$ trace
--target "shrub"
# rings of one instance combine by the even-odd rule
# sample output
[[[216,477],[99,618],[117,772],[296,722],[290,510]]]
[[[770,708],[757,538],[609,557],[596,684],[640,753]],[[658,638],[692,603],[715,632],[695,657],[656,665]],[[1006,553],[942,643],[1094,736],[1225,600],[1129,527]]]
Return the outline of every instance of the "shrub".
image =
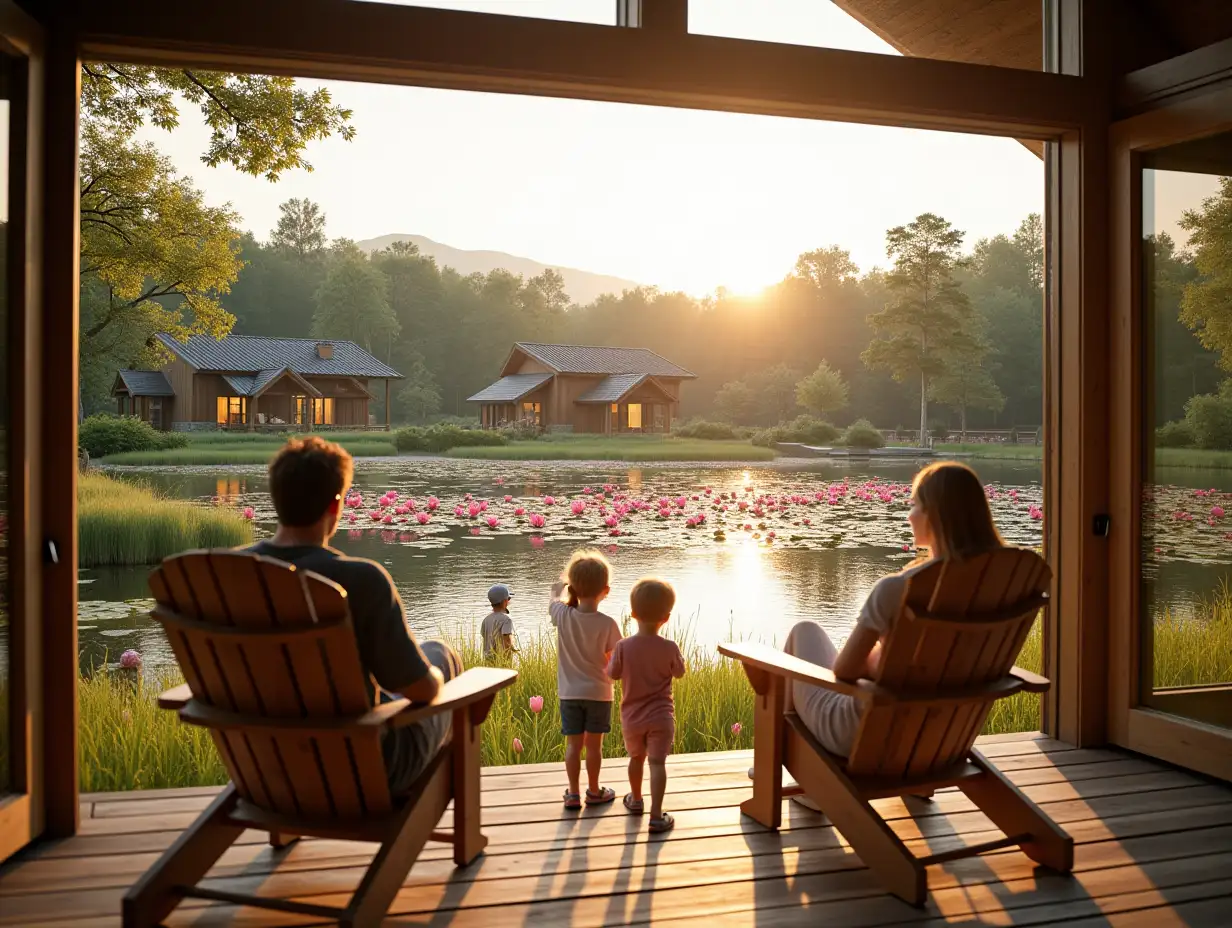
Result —
[[[409,427],[398,430],[394,435],[394,444],[398,451],[408,452],[440,453],[456,447],[497,446],[509,444],[509,438],[502,432],[478,429],[466,429],[453,425],[434,425],[426,427]]]
[[[1191,447],[1194,443],[1194,434],[1188,422],[1181,420],[1168,422],[1156,429],[1155,445],[1159,448],[1176,448]]]
[[[948,428],[945,424],[939,423],[935,423],[929,430],[930,437],[939,441],[944,441],[949,437],[950,433]]]
[[[841,432],[829,423],[809,415],[801,415],[790,422],[756,432],[751,438],[753,444],[764,447],[771,447],[777,443],[801,443],[813,445],[828,445],[838,440]]]
[[[1199,448],[1215,450],[1232,450],[1232,392],[1225,381],[1218,394],[1211,394],[1194,396],[1186,404],[1185,424],[1189,427],[1194,445]]]
[[[676,425],[672,430],[677,437],[707,440],[730,440],[738,438],[737,429],[732,425],[727,423],[710,421],[700,418],[696,418]]]
[[[870,449],[883,447],[885,443],[883,435],[868,420],[860,419],[848,426],[843,438],[844,444],[848,447]]]
[[[84,419],[79,430],[79,443],[93,459],[125,451],[146,451],[185,447],[189,439],[182,433],[157,431],[147,422],[133,416],[117,416],[106,414],[97,414]]]

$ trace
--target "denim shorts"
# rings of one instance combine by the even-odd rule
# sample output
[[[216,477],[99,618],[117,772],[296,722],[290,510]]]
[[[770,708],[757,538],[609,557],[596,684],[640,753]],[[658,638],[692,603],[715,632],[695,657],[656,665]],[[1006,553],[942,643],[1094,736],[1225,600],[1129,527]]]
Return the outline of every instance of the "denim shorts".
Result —
[[[567,736],[588,733],[609,733],[611,728],[612,701],[606,701],[565,699],[560,701],[560,710],[563,734]]]

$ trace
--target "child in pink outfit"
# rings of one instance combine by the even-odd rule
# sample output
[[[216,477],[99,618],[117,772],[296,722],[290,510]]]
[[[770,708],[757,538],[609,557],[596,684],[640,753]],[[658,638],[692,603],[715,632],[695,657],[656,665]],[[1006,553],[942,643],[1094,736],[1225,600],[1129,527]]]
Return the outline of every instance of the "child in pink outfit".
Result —
[[[684,676],[686,670],[681,652],[675,642],[660,636],[659,631],[667,621],[675,602],[675,593],[670,584],[658,579],[641,579],[631,590],[631,610],[639,631],[616,644],[607,666],[607,676],[622,681],[621,721],[626,747],[630,757],[628,770],[631,792],[625,796],[624,805],[632,814],[643,814],[642,787],[644,764],[648,756],[650,761],[651,807],[650,829],[652,833],[666,832],[674,826],[673,817],[662,810],[667,780],[665,762],[674,740],[675,726],[672,681]]]

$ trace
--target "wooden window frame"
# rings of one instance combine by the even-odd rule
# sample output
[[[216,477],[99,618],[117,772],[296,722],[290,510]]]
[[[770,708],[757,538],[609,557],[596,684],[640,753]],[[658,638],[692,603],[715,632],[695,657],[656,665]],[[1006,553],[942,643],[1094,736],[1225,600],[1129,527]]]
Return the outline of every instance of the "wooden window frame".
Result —
[[[121,0],[66,0],[73,14],[48,17],[47,93],[43,114],[48,146],[43,245],[44,332],[57,333],[43,360],[44,439],[51,463],[44,474],[57,493],[43,499],[48,536],[62,541],[65,567],[44,573],[46,726],[60,744],[48,750],[49,834],[70,834],[77,826],[75,740],[63,736],[76,730],[76,645],[75,522],[78,301],[77,232],[77,140],[81,58],[711,110],[986,134],[1048,143],[1049,295],[1046,316],[1046,554],[1058,569],[1044,638],[1055,688],[1045,703],[1044,730],[1077,744],[1102,742],[1106,734],[1106,540],[1090,537],[1091,515],[1107,511],[1107,264],[1106,147],[1111,95],[1103,66],[1083,43],[1108,34],[1100,0],[1049,0],[1053,70],[1036,72],[943,61],[690,35],[677,15],[624,28],[339,0],[221,0],[190,6]]]
[[[1151,708],[1141,697],[1142,664],[1141,536],[1143,469],[1144,307],[1141,229],[1143,209],[1142,164],[1144,153],[1232,129],[1232,43],[1221,43],[1224,78],[1198,82],[1191,65],[1215,62],[1207,48],[1171,63],[1165,72],[1177,86],[1171,93],[1161,79],[1137,77],[1128,84],[1148,95],[1149,109],[1112,125],[1110,135],[1109,176],[1114,193],[1109,228],[1114,338],[1111,355],[1111,425],[1112,546],[1109,570],[1109,664],[1116,669],[1109,682],[1109,738],[1127,748],[1225,779],[1232,779],[1232,731]]]

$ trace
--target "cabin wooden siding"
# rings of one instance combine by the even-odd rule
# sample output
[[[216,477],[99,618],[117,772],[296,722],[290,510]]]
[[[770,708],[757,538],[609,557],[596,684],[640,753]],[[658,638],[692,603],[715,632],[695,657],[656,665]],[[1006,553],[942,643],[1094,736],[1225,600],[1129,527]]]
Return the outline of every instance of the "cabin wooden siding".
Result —
[[[185,361],[178,357],[173,357],[171,361],[161,369],[176,396],[171,404],[171,415],[165,422],[170,423],[194,421],[194,390],[196,369]]]
[[[371,392],[368,379],[362,378],[303,376],[322,396],[334,399],[334,425],[365,426],[369,425],[369,398],[355,384]],[[217,423],[217,398],[237,395],[220,374],[211,372],[197,372],[193,378],[192,392],[194,403],[191,419],[182,418],[174,421],[189,421],[205,423]],[[283,378],[255,399],[248,397],[246,405],[249,415],[264,414],[268,425],[270,416],[275,416],[287,424],[293,424],[294,410],[291,397],[306,394],[294,380]],[[178,386],[172,381],[178,393]]]

